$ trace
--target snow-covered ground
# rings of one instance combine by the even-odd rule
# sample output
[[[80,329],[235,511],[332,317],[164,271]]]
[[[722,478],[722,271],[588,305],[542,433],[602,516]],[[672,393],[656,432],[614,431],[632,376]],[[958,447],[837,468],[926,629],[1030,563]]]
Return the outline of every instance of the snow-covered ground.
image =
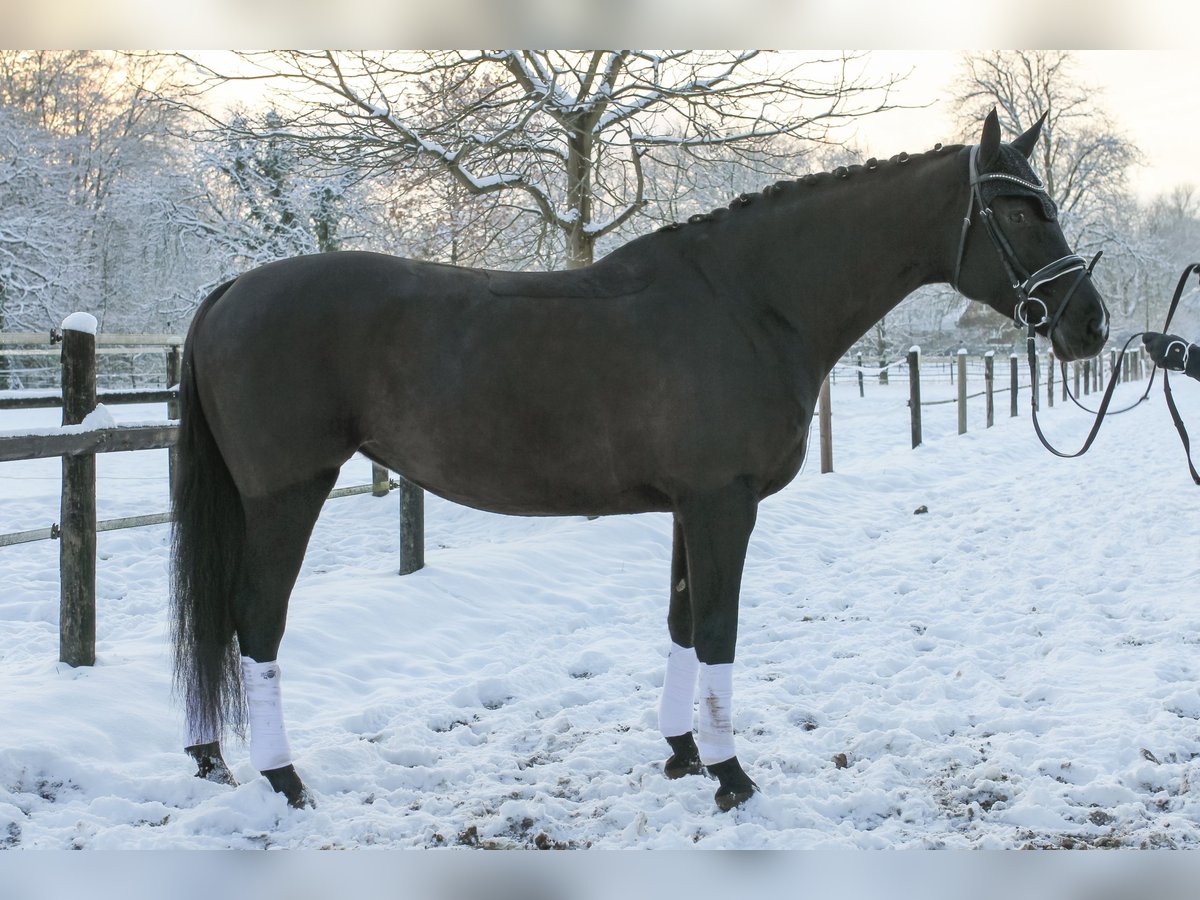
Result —
[[[906,381],[887,386],[840,381],[833,389],[834,474],[818,474],[816,437],[805,473],[762,507],[745,570],[735,695],[739,755],[763,793],[732,814],[717,813],[706,777],[665,781],[655,712],[664,665],[671,522],[662,514],[601,519],[517,519],[488,515],[427,498],[427,568],[399,578],[397,498],[349,497],[327,503],[295,592],[281,658],[291,739],[300,772],[318,799],[316,810],[292,811],[249,766],[245,748],[230,740],[225,754],[242,785],[235,790],[193,778],[170,693],[166,611],[167,526],[110,532],[99,535],[97,665],[75,670],[58,662],[58,545],[49,541],[0,548],[0,848],[511,847],[675,848],[1200,847],[1200,553],[1200,500],[1158,390],[1144,406],[1109,421],[1092,451],[1079,461],[1054,459],[1035,442],[1024,397],[1016,420],[1001,400],[995,428],[984,430],[982,400],[973,401],[969,434],[958,437],[953,404],[926,408],[924,446],[910,451]],[[100,518],[165,510],[165,451],[99,457]],[[0,465],[0,533],[43,527],[58,519],[59,462],[43,460]],[[1043,416],[1051,438],[1074,450],[1090,419],[1059,404]],[[1200,439],[1200,384],[1176,378],[1176,398]],[[0,430],[55,426],[57,410],[0,414]],[[161,419],[163,407],[112,408],[118,422]],[[342,475],[345,484],[369,481],[369,464],[355,459]],[[924,399],[950,396],[950,386],[929,384]],[[1134,397],[1141,386],[1125,385],[1116,401]]]

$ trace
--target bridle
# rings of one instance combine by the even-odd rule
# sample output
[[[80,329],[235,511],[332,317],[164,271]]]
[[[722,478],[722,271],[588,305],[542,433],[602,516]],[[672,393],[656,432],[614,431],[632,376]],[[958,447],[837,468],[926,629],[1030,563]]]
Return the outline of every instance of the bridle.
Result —
[[[981,185],[988,181],[1001,180],[1016,184],[1024,193],[1040,194],[1049,201],[1048,192],[1039,180],[1030,181],[1007,173],[979,173],[977,164],[978,144],[969,148],[968,166],[970,189],[967,209],[962,224],[952,286],[960,293],[959,280],[967,237],[975,207],[979,206],[979,217],[1000,258],[1017,298],[1013,313],[1014,323],[1027,329],[1027,352],[1030,372],[1032,421],[1039,440],[1047,450],[1058,457],[1073,458],[1085,454],[1094,441],[1108,409],[1117,380],[1115,373],[1104,395],[1091,430],[1081,448],[1074,453],[1065,453],[1052,446],[1044,435],[1038,420],[1038,369],[1036,353],[1036,329],[1046,324],[1045,335],[1050,338],[1083,280],[1089,278],[1103,251],[1097,252],[1090,263],[1077,254],[1069,254],[1043,266],[1032,273],[1021,263],[1014,249],[995,220],[994,213],[984,199]],[[1073,281],[1052,316],[1045,301],[1033,294],[1039,287],[1076,272]],[[1032,302],[1042,308],[1036,320],[1029,313]]]
[[[966,212],[963,218],[952,285],[960,294],[959,282],[967,237],[975,207],[979,206],[979,217],[996,250],[1017,298],[1013,314],[1016,324],[1027,327],[1031,335],[1036,328],[1047,325],[1046,336],[1050,335],[1061,319],[1071,299],[1085,277],[1089,277],[1104,251],[1097,252],[1090,263],[1077,254],[1069,254],[1045,265],[1031,273],[1021,262],[1011,244],[995,221],[994,213],[983,198],[982,185],[989,181],[1006,181],[1018,186],[1026,192],[1048,196],[1045,186],[1038,180],[1029,181],[1007,173],[979,173],[977,163],[978,145],[973,145],[963,151],[969,152],[968,165],[970,190]],[[1033,294],[1039,288],[1071,273],[1078,273],[1052,317],[1045,301]],[[1030,315],[1030,304],[1040,305],[1041,311],[1036,320]]]

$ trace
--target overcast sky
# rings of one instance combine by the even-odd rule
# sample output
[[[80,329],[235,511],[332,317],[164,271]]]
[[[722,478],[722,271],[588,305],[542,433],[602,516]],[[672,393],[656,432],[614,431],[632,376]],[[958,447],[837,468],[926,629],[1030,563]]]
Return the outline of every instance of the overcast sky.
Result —
[[[1132,172],[1131,184],[1144,201],[1179,184],[1200,185],[1200,176],[1197,172],[1200,95],[1200,52],[1175,50],[1075,50],[1078,80],[1096,89],[1096,102],[1141,149],[1146,163]],[[876,74],[912,72],[896,95],[897,103],[917,105],[931,103],[929,108],[898,110],[870,117],[858,128],[857,143],[868,156],[891,156],[901,151],[916,152],[939,142],[950,143],[956,140],[951,108],[945,101],[959,68],[962,51],[950,50],[920,51],[873,50],[868,59],[869,72]]]

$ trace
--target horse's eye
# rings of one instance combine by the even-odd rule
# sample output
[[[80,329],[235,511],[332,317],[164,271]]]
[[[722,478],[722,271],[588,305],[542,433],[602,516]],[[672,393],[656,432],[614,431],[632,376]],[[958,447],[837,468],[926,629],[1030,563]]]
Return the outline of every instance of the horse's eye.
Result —
[[[1023,224],[1026,220],[1026,216],[1024,212],[1019,210],[1009,213],[1008,219],[1014,224]]]

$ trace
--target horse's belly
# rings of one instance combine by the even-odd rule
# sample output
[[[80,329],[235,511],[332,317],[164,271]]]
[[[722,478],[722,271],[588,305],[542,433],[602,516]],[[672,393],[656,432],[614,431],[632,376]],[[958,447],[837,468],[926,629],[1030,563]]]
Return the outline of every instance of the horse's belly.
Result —
[[[514,442],[510,436],[496,436],[491,440],[450,439],[442,441],[416,428],[393,439],[371,440],[362,447],[363,452],[434,494],[457,503],[492,512],[517,515],[599,515],[669,510],[670,501],[661,484],[647,474],[645,463],[633,452],[610,456],[601,440],[553,446],[536,439],[523,444]]]

